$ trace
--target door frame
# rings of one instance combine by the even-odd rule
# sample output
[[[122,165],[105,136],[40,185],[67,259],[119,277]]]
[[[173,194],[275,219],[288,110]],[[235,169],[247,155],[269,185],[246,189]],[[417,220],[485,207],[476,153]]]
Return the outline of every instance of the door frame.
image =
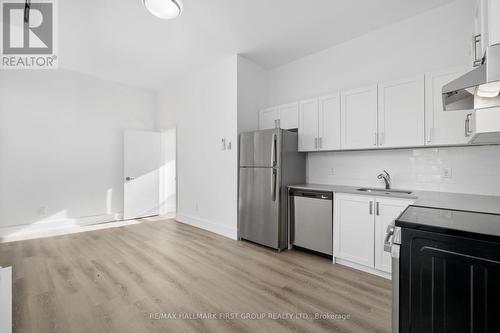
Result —
[[[165,191],[166,185],[164,173],[162,169],[167,161],[166,153],[167,137],[167,132],[171,131],[175,131],[175,210],[174,214],[177,214],[179,205],[179,198],[178,191],[179,187],[178,174],[178,128],[177,123],[176,125],[160,130],[161,136],[161,162],[159,182],[159,190],[160,216],[164,215],[171,214],[166,212],[164,202],[165,204],[166,198]]]

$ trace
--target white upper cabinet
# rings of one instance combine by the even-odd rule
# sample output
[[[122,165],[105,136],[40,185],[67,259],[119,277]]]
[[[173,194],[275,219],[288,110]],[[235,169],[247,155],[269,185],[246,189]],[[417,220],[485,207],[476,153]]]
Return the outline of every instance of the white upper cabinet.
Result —
[[[293,129],[298,128],[299,118],[299,103],[291,103],[276,107],[272,107],[259,111],[259,129],[261,130],[275,128],[276,126],[276,121],[279,120],[281,128],[286,129]]]
[[[260,111],[259,114],[259,129],[261,130],[275,128],[275,122],[278,118],[279,120],[278,108],[276,107],[271,107],[273,108],[268,108]]]
[[[474,21],[474,26],[473,47],[472,45],[473,50],[472,54],[473,56],[473,65],[476,66],[480,65],[486,49],[489,44],[488,23],[488,4],[489,0],[476,0],[475,14]]]
[[[319,151],[338,150],[341,148],[340,127],[340,93],[337,93],[321,96],[317,98],[301,101],[299,104],[299,151]]]
[[[295,103],[289,103],[291,104],[282,105],[278,107],[278,111],[280,122],[280,127],[284,129],[293,129],[298,128],[299,120],[299,105],[296,101]]]
[[[313,151],[318,149],[318,98],[310,99],[299,102],[299,119],[298,142],[298,151]]]
[[[488,8],[489,12],[489,21],[488,19],[489,31],[488,36],[490,45],[500,44],[500,1],[496,0],[489,0],[489,4]]]
[[[473,50],[473,65],[476,66],[480,65],[487,48],[492,45],[499,44],[500,42],[500,1],[496,0],[476,0],[474,23]]]
[[[377,86],[373,85],[368,87],[341,91],[341,118],[342,122],[341,131],[341,141],[342,149],[356,149],[377,148]]]
[[[383,148],[398,147],[411,147],[424,145],[424,121],[425,105],[424,100],[425,96],[424,75],[420,75],[394,81],[379,84],[378,89],[378,146]]]
[[[425,101],[426,105],[425,110],[425,126],[426,130],[425,145],[456,145],[465,144],[469,141],[465,134],[465,119],[470,110],[458,111],[444,111],[442,97],[442,87],[446,84],[467,72],[465,68],[454,68],[450,69],[425,74],[425,86],[426,92]]]
[[[442,87],[446,84],[467,72],[467,68],[459,67],[414,76],[360,88],[346,90],[302,101],[261,110],[259,114],[259,129],[267,129],[276,127],[275,120],[280,119],[281,128],[288,129],[298,128],[299,151],[326,151],[433,146],[465,145],[469,142],[465,132],[467,116],[472,110],[454,111],[444,111],[442,97]]]
[[[319,131],[318,135],[319,139],[318,149],[323,151],[334,150],[339,150],[341,147],[341,122],[340,99],[340,92],[335,93],[319,97],[319,116],[318,118],[319,122],[318,127]]]

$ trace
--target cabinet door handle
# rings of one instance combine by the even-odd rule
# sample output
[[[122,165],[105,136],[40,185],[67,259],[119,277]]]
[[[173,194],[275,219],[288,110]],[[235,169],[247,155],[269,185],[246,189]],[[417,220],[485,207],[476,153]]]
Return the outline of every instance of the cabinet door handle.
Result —
[[[319,140],[319,148],[322,149],[323,148],[322,141],[322,137],[320,137]]]
[[[373,201],[370,201],[369,204],[369,215],[373,215]]]
[[[427,139],[426,141],[427,143],[431,143],[432,142],[433,134],[433,130],[435,129],[431,128],[428,131],[427,135]]]
[[[479,55],[480,50],[481,46],[481,34],[480,34],[473,36],[473,49],[474,53],[473,66],[476,67],[482,64],[482,55]]]
[[[470,129],[470,125],[472,114],[468,113],[470,114],[467,114],[465,122],[465,137],[469,137],[471,133]]]
[[[379,133],[378,142],[379,146],[381,146],[385,144],[385,132],[381,132]]]
[[[378,134],[376,133],[374,133],[373,138],[373,145],[376,146],[377,146],[377,140]]]
[[[318,149],[318,138],[315,138],[314,141],[314,148],[317,149]]]
[[[376,215],[379,216],[380,216],[380,203],[378,202],[376,202]]]

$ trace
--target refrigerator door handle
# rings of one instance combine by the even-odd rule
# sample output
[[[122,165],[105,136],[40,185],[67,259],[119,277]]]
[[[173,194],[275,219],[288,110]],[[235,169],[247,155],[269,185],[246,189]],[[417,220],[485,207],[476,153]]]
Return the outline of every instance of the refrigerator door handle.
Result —
[[[274,169],[272,171],[271,189],[272,196],[272,200],[273,202],[276,201],[276,195],[277,177],[277,171],[278,170]]]
[[[272,149],[272,165],[274,168],[277,164],[277,135],[275,134],[273,134]]]

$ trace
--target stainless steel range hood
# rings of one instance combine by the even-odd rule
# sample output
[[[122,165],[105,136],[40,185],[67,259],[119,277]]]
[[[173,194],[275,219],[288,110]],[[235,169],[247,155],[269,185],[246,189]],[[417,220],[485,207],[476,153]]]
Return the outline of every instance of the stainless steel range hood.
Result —
[[[450,111],[472,109],[480,109],[500,106],[500,44],[496,44],[488,48],[480,66],[451,82],[443,86],[443,104],[446,111]]]

